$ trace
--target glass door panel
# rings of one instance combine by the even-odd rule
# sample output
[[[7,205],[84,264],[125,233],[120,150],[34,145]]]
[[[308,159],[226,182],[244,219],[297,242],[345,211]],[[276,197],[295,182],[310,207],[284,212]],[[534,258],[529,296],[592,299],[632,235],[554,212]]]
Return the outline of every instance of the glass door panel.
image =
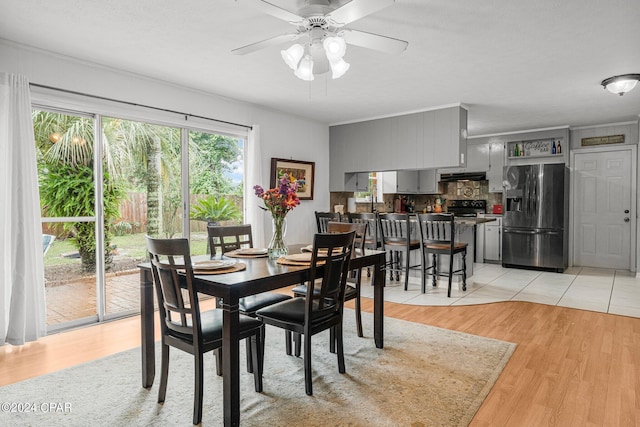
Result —
[[[192,255],[201,255],[210,253],[207,240],[207,224],[213,224],[226,225],[243,223],[244,138],[191,130],[188,134],[189,158],[189,168],[190,239]]]
[[[43,228],[43,251],[45,255],[45,289],[47,305],[47,323],[50,329],[56,329],[57,325],[93,317],[97,320],[96,299],[96,248],[94,155],[94,117],[40,110],[33,110],[34,133],[36,140],[41,209]]]
[[[145,235],[167,238],[180,237],[182,232],[181,152],[180,147],[180,129],[141,122],[105,117],[102,121],[104,145],[105,182],[112,183],[118,196],[111,207],[107,205],[109,186],[105,183],[105,243],[109,250],[105,281],[105,310],[107,317],[139,312],[139,272],[136,266],[147,259]]]

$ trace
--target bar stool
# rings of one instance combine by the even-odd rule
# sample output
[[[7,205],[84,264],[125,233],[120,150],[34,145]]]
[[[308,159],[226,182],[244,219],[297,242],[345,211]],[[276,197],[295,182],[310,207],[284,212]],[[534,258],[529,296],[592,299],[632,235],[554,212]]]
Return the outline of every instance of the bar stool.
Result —
[[[423,272],[422,277],[422,293],[426,292],[426,275],[431,274],[433,287],[437,286],[437,276],[448,277],[448,289],[447,296],[451,298],[452,276],[455,274],[461,275],[463,283],[462,291],[466,291],[466,261],[467,243],[455,242],[455,222],[453,214],[418,214],[418,221],[420,229]],[[438,263],[438,255],[449,255],[449,269],[447,273],[440,273]],[[454,270],[453,263],[455,254],[461,254],[462,268]],[[427,266],[429,263],[429,255],[433,256],[431,265]],[[429,269],[432,273],[426,273]]]

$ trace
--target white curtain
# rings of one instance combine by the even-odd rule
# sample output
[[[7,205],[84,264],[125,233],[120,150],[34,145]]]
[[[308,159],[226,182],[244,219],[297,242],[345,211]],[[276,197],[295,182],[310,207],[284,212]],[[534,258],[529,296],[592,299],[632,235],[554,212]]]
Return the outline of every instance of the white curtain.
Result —
[[[0,250],[0,345],[9,344],[20,345],[46,335],[46,320],[42,231],[41,227],[35,143],[31,113],[31,104],[28,78],[24,76],[0,72],[0,167]]]
[[[248,137],[245,188],[245,192],[244,196],[246,209],[246,220],[245,222],[252,225],[253,238],[255,247],[266,247],[264,219],[264,211],[259,207],[263,205],[261,199],[256,196],[253,187],[260,184],[264,189],[268,188],[269,182],[263,182],[262,163],[262,155],[260,139],[260,129],[259,125],[253,125]]]

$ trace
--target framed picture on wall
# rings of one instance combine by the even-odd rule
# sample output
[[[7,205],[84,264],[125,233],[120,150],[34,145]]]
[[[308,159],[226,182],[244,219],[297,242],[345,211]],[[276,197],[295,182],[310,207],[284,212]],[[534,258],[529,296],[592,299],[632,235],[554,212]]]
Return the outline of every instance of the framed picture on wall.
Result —
[[[291,175],[297,180],[299,187],[297,194],[300,200],[313,200],[314,178],[314,169],[315,163],[311,162],[276,158],[271,158],[271,173],[270,188],[276,188],[279,177],[286,173]]]

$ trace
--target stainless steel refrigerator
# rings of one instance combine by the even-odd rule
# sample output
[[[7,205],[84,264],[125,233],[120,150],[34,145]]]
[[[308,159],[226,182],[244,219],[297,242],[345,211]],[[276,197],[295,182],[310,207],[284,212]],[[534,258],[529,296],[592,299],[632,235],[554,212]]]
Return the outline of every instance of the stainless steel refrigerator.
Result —
[[[503,266],[515,267],[519,266],[553,270],[561,272],[568,266],[568,239],[569,173],[564,164],[534,164],[536,165],[507,166],[504,170],[504,184],[503,201],[504,211],[502,237]]]

